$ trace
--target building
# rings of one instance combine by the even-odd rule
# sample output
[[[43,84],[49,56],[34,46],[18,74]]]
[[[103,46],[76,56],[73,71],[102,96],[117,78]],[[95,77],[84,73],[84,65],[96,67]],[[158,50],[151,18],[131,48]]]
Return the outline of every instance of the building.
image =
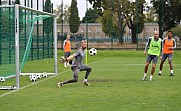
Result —
[[[100,38],[105,37],[105,34],[102,30],[102,24],[100,23],[89,23],[87,24],[88,28],[87,30],[86,29],[86,24],[84,23],[85,24],[80,24],[80,26],[78,32],[77,31],[76,35],[81,35],[82,37],[86,37],[86,31],[87,31],[88,35],[89,38]],[[63,27],[63,34],[71,34],[69,27],[69,24],[64,24]],[[62,34],[62,31],[61,33],[62,29],[62,25],[60,24],[57,25],[57,30],[59,34]]]
[[[81,35],[82,37],[86,37],[86,31],[87,31],[88,34],[88,38],[108,38],[102,30],[102,24],[100,23],[89,23],[87,24],[88,28],[87,30],[86,29],[86,24],[80,24],[80,26],[78,32],[74,35]],[[142,39],[146,39],[151,36],[153,36],[153,31],[158,31],[159,29],[158,24],[156,23],[145,23],[144,26],[143,32],[138,35],[139,38]],[[63,27],[63,34],[71,34],[70,32],[69,25],[70,24],[64,24]],[[124,38],[126,38],[130,39],[131,37],[131,31],[127,26],[125,30]],[[57,25],[57,30],[59,34],[62,34],[62,25],[60,24]]]

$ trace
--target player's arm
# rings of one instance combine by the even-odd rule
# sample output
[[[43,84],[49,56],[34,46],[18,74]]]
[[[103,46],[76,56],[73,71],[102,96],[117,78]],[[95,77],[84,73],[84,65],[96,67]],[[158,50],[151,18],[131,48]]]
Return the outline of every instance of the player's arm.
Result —
[[[162,59],[162,55],[163,47],[162,49],[163,45],[163,41],[161,41],[161,45],[160,48],[161,46],[160,51],[160,61]]]
[[[148,40],[148,41],[145,48],[144,53],[146,56],[147,51],[151,41],[151,36]]]
[[[176,48],[176,42],[174,38],[173,40],[173,47],[170,47],[171,51],[172,50]]]
[[[60,60],[61,63],[68,62],[66,61],[71,61],[71,59],[72,59],[76,56],[73,55],[71,55],[67,58],[62,57]]]
[[[63,50],[65,48],[66,40],[64,40],[63,45]]]
[[[75,54],[71,55],[67,58],[65,60],[67,61],[72,60],[75,56],[73,55]]]
[[[77,52],[72,55],[71,55],[67,58],[64,59],[67,61],[72,60],[72,59],[80,54],[80,50],[77,51]]]

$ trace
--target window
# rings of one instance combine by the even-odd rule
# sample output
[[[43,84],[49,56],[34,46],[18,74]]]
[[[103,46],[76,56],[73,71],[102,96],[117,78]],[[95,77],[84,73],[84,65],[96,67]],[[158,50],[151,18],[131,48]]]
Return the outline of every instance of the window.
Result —
[[[90,27],[89,32],[91,32],[91,28]]]

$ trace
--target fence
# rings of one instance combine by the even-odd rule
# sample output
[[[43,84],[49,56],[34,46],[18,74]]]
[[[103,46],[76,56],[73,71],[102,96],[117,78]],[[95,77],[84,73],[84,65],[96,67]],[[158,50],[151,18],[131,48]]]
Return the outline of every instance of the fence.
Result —
[[[95,38],[91,39],[92,38],[88,39],[88,48],[94,48],[92,47],[99,49],[117,49],[115,50],[120,49],[127,49],[140,50],[144,50],[145,47],[147,42],[147,39],[138,39],[138,43],[135,44],[131,43],[131,39],[126,38],[124,39],[124,43],[120,43],[118,38]],[[85,38],[72,38],[70,39],[73,50],[74,49],[76,48],[76,44],[79,43],[80,43],[81,40]],[[176,50],[181,50],[181,41],[176,39],[175,38],[177,45],[176,43],[177,47]],[[62,49],[62,46],[63,40],[58,40],[58,48],[61,49]]]

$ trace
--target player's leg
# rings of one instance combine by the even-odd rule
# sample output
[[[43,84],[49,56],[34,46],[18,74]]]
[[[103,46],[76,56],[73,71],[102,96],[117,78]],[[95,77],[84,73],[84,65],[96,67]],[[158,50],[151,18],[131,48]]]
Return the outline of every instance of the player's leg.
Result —
[[[173,71],[173,70],[172,57],[173,57],[172,54],[169,54],[168,56],[168,60],[170,68],[170,76],[174,76]]]
[[[158,59],[158,56],[154,56],[152,66],[150,78],[150,80],[151,82],[155,71],[155,70]]]
[[[162,57],[162,58],[159,69],[160,69],[158,75],[161,75],[162,73],[163,65],[168,55],[167,54],[163,54]]]
[[[155,71],[156,66],[157,65],[153,63],[152,66],[150,78],[150,80],[151,82]]]
[[[58,86],[59,88],[65,84],[69,83],[73,83],[78,81],[78,76],[79,68],[77,67],[71,67],[71,68],[73,72],[73,79],[68,80],[61,82],[58,83]]]
[[[68,58],[68,52],[65,52],[65,58]],[[67,62],[64,62],[64,67],[67,67]]]
[[[146,62],[144,70],[144,73],[147,74],[148,69],[150,62]]]
[[[70,52],[67,52],[67,57],[66,57],[67,59],[70,55]],[[67,61],[67,66],[70,66],[69,61]]]
[[[92,68],[86,65],[82,65],[80,71],[86,71],[83,83],[88,86],[89,84],[87,81],[89,75],[92,69]]]
[[[142,80],[145,80],[147,75],[148,67],[152,59],[150,55],[148,55],[146,61],[144,69],[144,74]]]

